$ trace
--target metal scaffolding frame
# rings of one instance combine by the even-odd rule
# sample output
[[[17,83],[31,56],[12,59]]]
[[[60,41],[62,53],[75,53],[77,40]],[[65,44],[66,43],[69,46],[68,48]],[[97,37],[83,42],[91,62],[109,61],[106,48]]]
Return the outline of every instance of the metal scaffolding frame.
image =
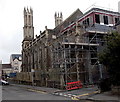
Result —
[[[59,42],[59,46],[55,46],[57,47],[54,49],[53,48],[53,53],[56,53],[54,58],[56,59],[54,60],[53,61],[53,68],[59,68],[60,70],[59,74],[57,73],[54,74],[62,75],[62,78],[61,76],[63,83],[62,81],[61,87],[65,87],[68,82],[79,81],[79,80],[82,81],[83,84],[91,84],[95,83],[94,79],[95,79],[93,74],[95,74],[94,70],[99,72],[99,69],[97,71],[97,67],[98,69],[99,67],[97,54],[98,52],[99,47],[101,46],[100,44],[104,43],[104,37],[102,36],[106,35],[106,33],[88,32],[84,32],[86,33],[82,34],[81,38],[82,44],[80,41],[79,43],[73,42],[68,42],[70,41],[64,42]]]

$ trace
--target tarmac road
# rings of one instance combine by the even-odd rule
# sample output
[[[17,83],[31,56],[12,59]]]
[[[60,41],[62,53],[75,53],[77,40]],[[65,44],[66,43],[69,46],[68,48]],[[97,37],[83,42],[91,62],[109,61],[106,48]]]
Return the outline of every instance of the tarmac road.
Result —
[[[76,102],[76,101],[83,102],[119,102],[119,98],[115,96],[113,96],[109,93],[111,92],[104,93],[100,93],[100,95],[96,89],[98,88],[96,86],[94,87],[78,89],[79,90],[65,91],[60,90],[53,88],[44,87],[40,87],[34,86],[34,87],[29,85],[11,84],[12,85],[4,86],[2,88],[2,100],[11,100],[13,100],[9,102],[13,102],[15,100],[39,100],[37,101],[42,100],[48,100],[48,101],[51,100],[53,101],[54,100],[58,102],[73,102],[73,99]],[[16,102],[20,102],[22,101],[18,101]],[[3,102],[5,101],[1,101]],[[45,102],[47,102],[45,101],[43,101]]]
[[[7,86],[3,86],[2,89],[2,100],[72,100],[69,98],[60,96],[56,96],[45,92],[39,91],[34,91],[34,90],[21,87],[17,87],[17,85],[15,86],[16,85],[13,86],[9,85]]]

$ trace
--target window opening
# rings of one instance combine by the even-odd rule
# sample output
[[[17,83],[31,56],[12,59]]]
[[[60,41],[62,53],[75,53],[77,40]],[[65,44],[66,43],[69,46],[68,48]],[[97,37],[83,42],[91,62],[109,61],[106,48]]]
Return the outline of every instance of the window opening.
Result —
[[[108,16],[103,16],[104,22],[104,24],[108,24]]]
[[[119,20],[119,18],[115,18],[115,24],[117,24]]]
[[[99,23],[100,25],[100,15],[96,14],[95,15],[95,19],[96,23]]]

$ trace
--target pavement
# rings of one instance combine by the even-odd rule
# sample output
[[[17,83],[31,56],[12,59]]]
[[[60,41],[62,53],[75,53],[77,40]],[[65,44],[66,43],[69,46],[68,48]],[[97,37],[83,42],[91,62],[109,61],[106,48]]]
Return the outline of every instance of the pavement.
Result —
[[[45,93],[49,93],[55,95],[66,97],[68,97],[72,99],[73,100],[88,100],[93,102],[93,101],[97,102],[95,101],[106,102],[120,102],[120,98],[119,98],[120,96],[114,95],[109,91],[110,92],[106,92],[100,93],[100,92],[97,87],[98,86],[92,86],[91,88],[91,86],[87,88],[83,88],[75,90],[68,91],[66,90],[62,90],[54,88],[43,87],[33,86],[27,85],[23,85],[17,84],[18,88],[19,87],[27,88],[29,90],[38,92],[36,91],[39,91]],[[16,84],[12,84],[10,85],[15,85],[16,87]]]

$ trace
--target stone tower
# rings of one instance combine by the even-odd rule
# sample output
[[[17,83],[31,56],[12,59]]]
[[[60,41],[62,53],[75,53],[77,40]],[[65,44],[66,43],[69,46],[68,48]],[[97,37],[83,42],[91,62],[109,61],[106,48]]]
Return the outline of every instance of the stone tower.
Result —
[[[28,9],[24,8],[24,20],[23,35],[22,50],[22,72],[26,72],[27,70],[25,69],[29,66],[25,66],[28,64],[26,64],[28,60],[27,55],[25,51],[26,47],[29,46],[30,42],[34,39],[34,34],[33,19],[33,11],[30,7],[30,9],[26,8]]]
[[[62,23],[63,21],[63,19],[62,12],[57,14],[56,12],[55,15],[55,27]]]
[[[23,26],[24,34],[24,40],[30,40],[34,39],[34,33],[33,20],[33,11],[30,7],[30,9],[26,8],[28,9],[24,8],[24,28]]]

